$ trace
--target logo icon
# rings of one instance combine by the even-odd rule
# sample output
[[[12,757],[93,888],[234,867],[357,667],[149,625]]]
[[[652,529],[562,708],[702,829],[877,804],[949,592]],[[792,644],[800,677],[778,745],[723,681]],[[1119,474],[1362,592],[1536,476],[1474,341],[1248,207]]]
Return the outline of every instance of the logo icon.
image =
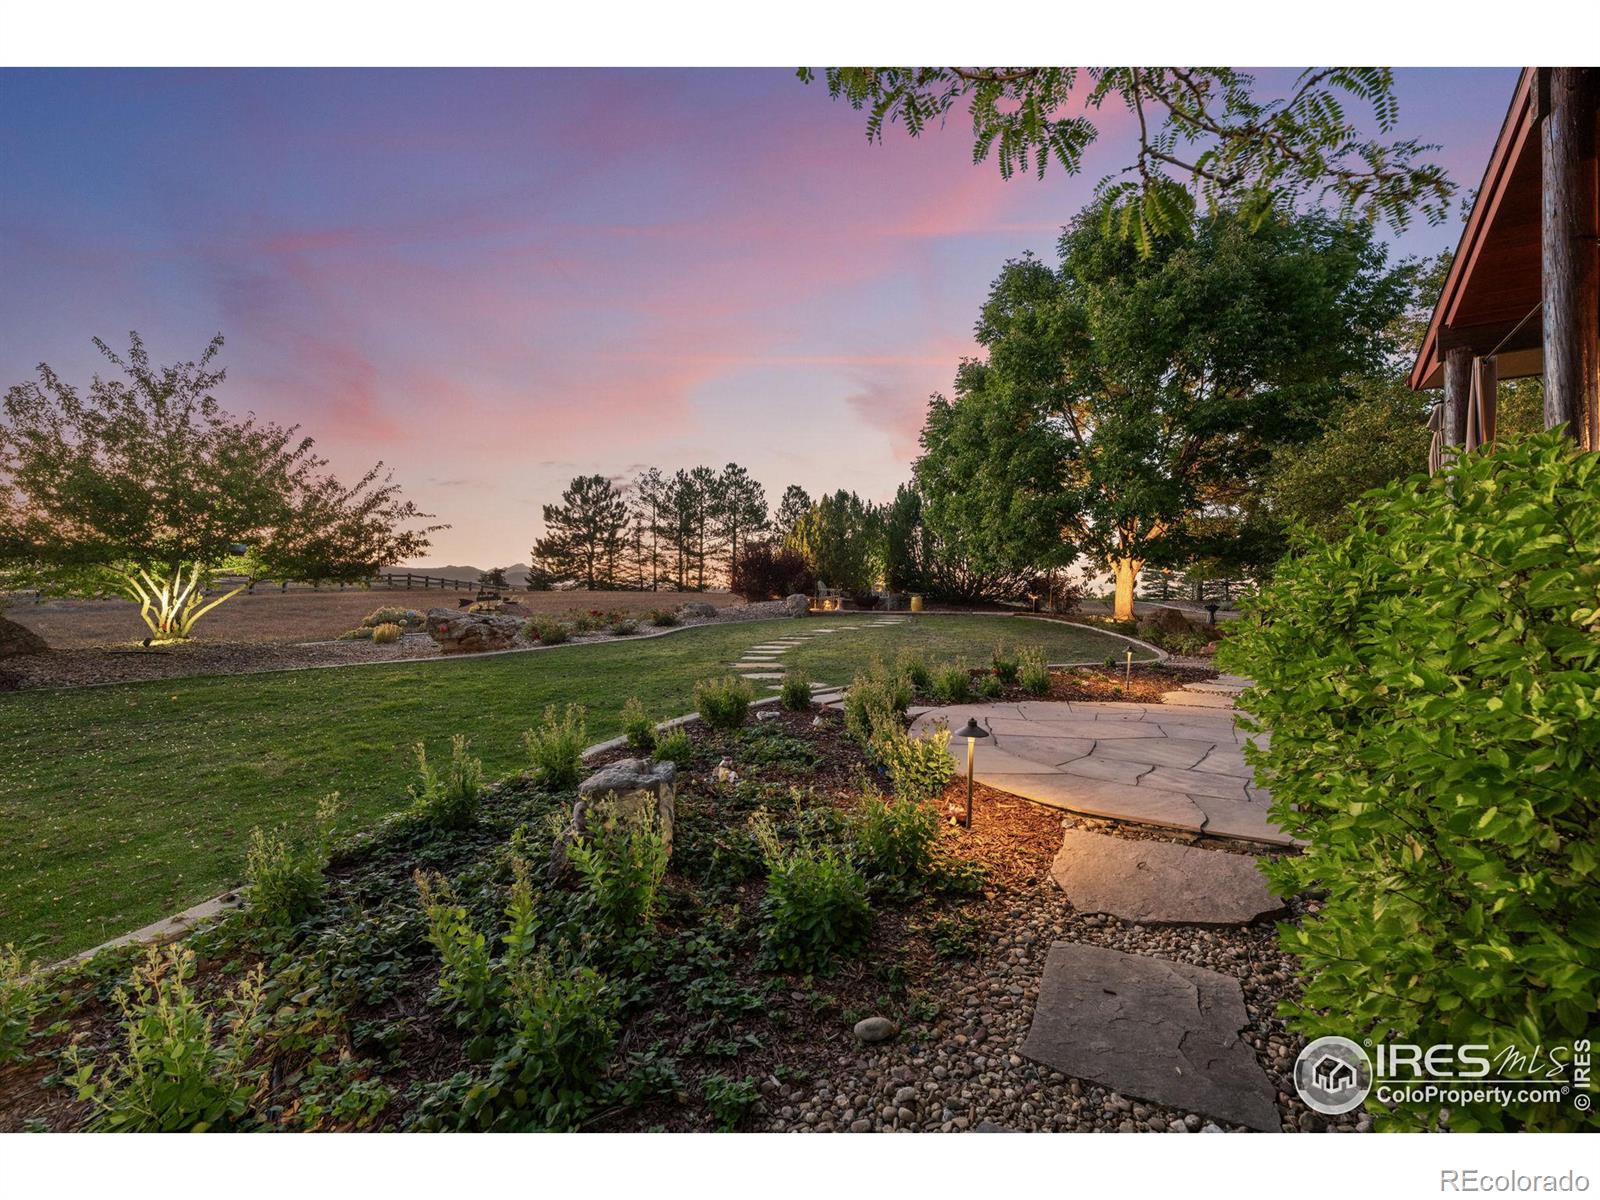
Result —
[[[1325,1115],[1341,1115],[1359,1107],[1371,1090],[1373,1074],[1369,1056],[1361,1046],[1347,1038],[1331,1035],[1311,1042],[1300,1052],[1293,1070],[1294,1083],[1301,1098],[1311,1109]]]

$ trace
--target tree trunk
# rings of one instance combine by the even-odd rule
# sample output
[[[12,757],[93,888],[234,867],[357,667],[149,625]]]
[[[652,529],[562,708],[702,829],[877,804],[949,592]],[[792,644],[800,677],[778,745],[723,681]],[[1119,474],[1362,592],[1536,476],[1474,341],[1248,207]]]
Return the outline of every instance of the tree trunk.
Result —
[[[1562,428],[1586,450],[1600,449],[1600,246],[1596,239],[1597,168],[1594,101],[1595,73],[1590,67],[1547,68],[1549,107],[1542,129],[1542,314],[1546,428]]]
[[[1130,621],[1134,619],[1134,595],[1138,573],[1142,566],[1142,562],[1136,559],[1125,557],[1114,560],[1115,585],[1113,617],[1117,620]]]
[[[1444,417],[1442,439],[1445,446],[1457,450],[1465,443],[1468,407],[1471,385],[1473,356],[1470,347],[1458,346],[1449,349],[1446,353],[1444,365]]]

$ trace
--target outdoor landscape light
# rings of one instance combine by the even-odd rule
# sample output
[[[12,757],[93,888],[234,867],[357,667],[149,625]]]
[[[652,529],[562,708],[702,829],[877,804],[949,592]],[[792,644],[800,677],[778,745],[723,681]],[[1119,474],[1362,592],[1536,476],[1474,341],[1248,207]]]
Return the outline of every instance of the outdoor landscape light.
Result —
[[[978,725],[975,718],[969,717],[968,725],[957,734],[966,739],[967,751],[966,808],[963,826],[971,829],[972,815],[974,761],[976,740],[989,737],[988,732]]]
[[[1126,650],[1125,669],[1125,687],[1131,686],[1131,668],[1133,660],[1133,652],[1131,647]]]

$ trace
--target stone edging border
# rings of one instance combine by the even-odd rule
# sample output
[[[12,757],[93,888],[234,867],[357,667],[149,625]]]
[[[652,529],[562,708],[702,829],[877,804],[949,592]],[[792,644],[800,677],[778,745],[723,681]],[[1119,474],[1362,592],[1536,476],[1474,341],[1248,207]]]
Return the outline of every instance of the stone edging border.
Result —
[[[1119,639],[1150,651],[1156,655],[1155,663],[1162,663],[1172,657],[1170,653],[1151,643],[1122,633],[1079,622],[1063,621],[1040,615],[1019,613],[1013,615],[1019,619],[1031,620],[1083,629]],[[1097,663],[1069,663],[1065,664],[1047,664],[1053,666],[1073,666],[1100,665]]]

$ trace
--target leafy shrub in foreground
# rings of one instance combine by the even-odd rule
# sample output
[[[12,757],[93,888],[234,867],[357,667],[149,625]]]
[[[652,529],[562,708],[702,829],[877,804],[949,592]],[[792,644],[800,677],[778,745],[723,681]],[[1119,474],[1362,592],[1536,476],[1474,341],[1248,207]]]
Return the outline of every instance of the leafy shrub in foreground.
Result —
[[[535,615],[525,622],[522,632],[527,639],[545,645],[556,645],[568,641],[571,635],[571,630],[565,622],[553,617]]]
[[[780,702],[785,709],[798,712],[809,710],[811,705],[811,685],[803,673],[789,671],[782,681]]]
[[[696,707],[701,718],[710,728],[726,730],[738,729],[745,721],[749,707],[754,699],[754,693],[748,681],[736,676],[727,676],[716,680],[704,680],[697,684],[695,691]]]
[[[691,763],[693,750],[691,736],[683,728],[674,728],[660,734],[652,757],[657,761],[674,763],[679,769],[686,769]]]
[[[855,844],[858,858],[869,873],[900,888],[915,891],[934,873],[941,833],[940,816],[933,806],[916,799],[903,798],[886,799],[870,788],[863,792],[855,823]]]
[[[1600,987],[1600,646],[1600,457],[1554,435],[1537,435],[1468,455],[1433,479],[1415,477],[1363,498],[1347,535],[1332,544],[1303,535],[1221,648],[1218,663],[1257,681],[1241,703],[1271,735],[1270,746],[1245,752],[1274,796],[1270,815],[1281,828],[1312,843],[1307,854],[1286,857],[1268,872],[1285,894],[1316,887],[1327,893],[1321,909],[1282,931],[1282,944],[1300,959],[1305,993],[1287,1014],[1300,1032],[1418,1043],[1472,1043],[1531,1052],[1588,1036]],[[1450,1128],[1571,1128],[1584,1116],[1569,1105],[1513,1103],[1509,1106],[1461,1104],[1450,1111]],[[1401,1126],[1438,1122],[1437,1110],[1411,1106],[1379,1120]]]
[[[993,699],[1001,695],[1003,686],[1000,676],[990,671],[978,676],[973,689],[979,698],[988,699]]]
[[[459,1025],[482,1028],[493,1019],[493,1005],[497,992],[488,940],[471,922],[465,907],[458,901],[444,878],[417,871],[413,877],[427,922],[427,939],[438,954],[442,963],[438,983],[439,996],[456,1012]]]
[[[932,675],[927,659],[919,652],[908,648],[901,651],[896,660],[896,670],[916,691],[927,691],[932,685]]]
[[[955,663],[942,666],[934,672],[932,683],[932,694],[939,701],[949,704],[960,703],[969,699],[971,692],[971,675],[964,663]]]
[[[630,698],[624,705],[621,713],[622,727],[630,749],[640,754],[650,754],[655,748],[658,736],[656,724],[645,711],[637,696]]]
[[[721,1131],[731,1132],[739,1128],[750,1115],[759,1100],[759,1092],[753,1080],[747,1078],[735,1081],[722,1074],[712,1074],[702,1078],[701,1087],[707,1109]]]
[[[268,928],[289,929],[321,909],[326,885],[325,873],[329,859],[332,826],[338,811],[338,793],[332,793],[318,804],[317,834],[310,843],[297,847],[290,846],[280,834],[267,834],[259,826],[252,830],[245,868],[245,877],[249,900],[248,917],[253,924]]]
[[[653,820],[647,824],[611,818],[578,836],[567,849],[568,859],[581,879],[586,898],[610,936],[626,937],[649,925],[654,919],[660,886],[666,870],[669,855],[662,833]]]
[[[183,947],[151,947],[126,988],[119,988],[112,998],[120,1013],[125,1041],[123,1051],[97,1067],[75,1042],[65,1054],[71,1085],[94,1110],[87,1127],[99,1131],[178,1132],[235,1129],[247,1124],[261,1071],[248,1062],[260,1033],[255,1027],[262,996],[261,969],[257,967],[219,1004],[226,1014],[219,1023],[188,986],[196,970],[193,951]]]
[[[0,1068],[22,1058],[30,1033],[32,1022],[44,1007],[44,998],[36,976],[39,969],[38,962],[25,962],[13,944],[8,943],[0,949]]]
[[[534,777],[547,789],[555,791],[575,787],[582,773],[586,734],[585,710],[583,706],[570,703],[558,721],[556,705],[547,706],[538,729],[525,731],[524,738]]]
[[[371,634],[371,639],[374,644],[392,644],[399,641],[403,633],[402,627],[395,623],[384,623],[373,627]]]
[[[911,686],[905,676],[890,673],[881,663],[874,663],[870,670],[856,676],[843,701],[846,730],[863,750],[869,750],[873,739],[886,730],[902,728],[905,714],[913,698]]]
[[[994,674],[1004,686],[1009,686],[1017,682],[1020,669],[1020,661],[1015,650],[1009,650],[1003,645],[997,645],[991,659]]]
[[[767,868],[767,890],[761,904],[761,930],[764,959],[779,970],[820,974],[831,968],[838,955],[851,953],[864,943],[872,920],[865,879],[850,861],[832,846],[800,845],[789,851],[782,847],[769,815],[762,811],[752,817],[750,826]]]
[[[420,742],[415,746],[420,780],[409,790],[413,800],[412,810],[424,823],[443,829],[462,829],[475,822],[481,792],[483,775],[481,761],[468,755],[470,741],[464,734],[452,736],[450,764],[441,772],[429,762],[425,744]]]
[[[914,737],[899,729],[881,733],[872,743],[872,757],[888,772],[894,793],[903,799],[914,802],[924,802],[942,795],[955,769],[948,749],[950,730],[942,725],[924,737]]]
[[[1018,653],[1018,681],[1025,692],[1036,697],[1048,697],[1051,689],[1051,679],[1043,647],[1034,646],[1021,649]]]

